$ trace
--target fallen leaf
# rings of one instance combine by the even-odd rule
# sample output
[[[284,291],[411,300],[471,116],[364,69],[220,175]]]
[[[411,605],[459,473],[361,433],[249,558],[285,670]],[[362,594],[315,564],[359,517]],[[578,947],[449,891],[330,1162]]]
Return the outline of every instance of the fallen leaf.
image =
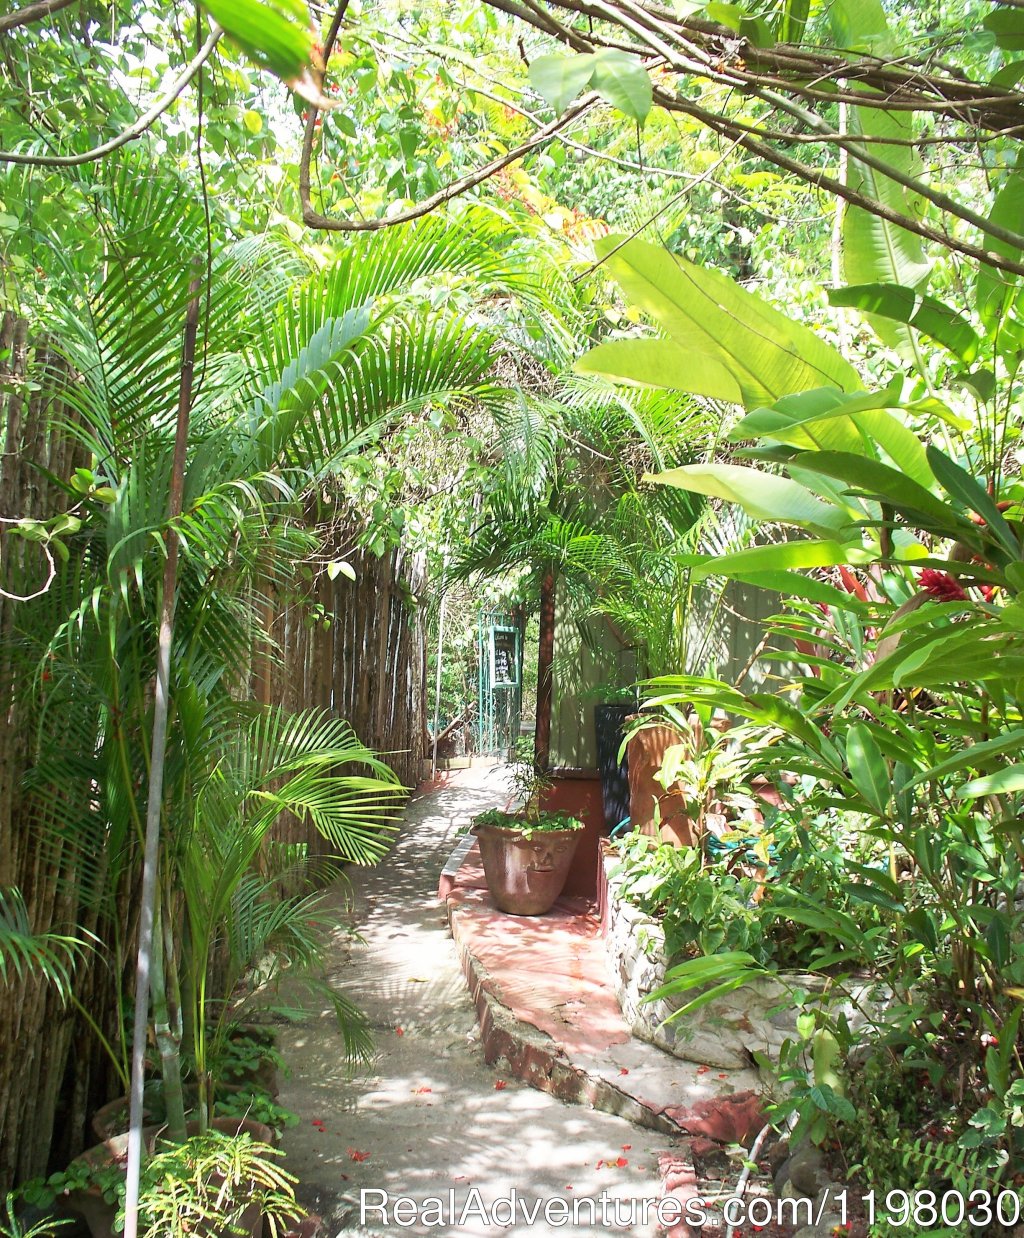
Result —
[[[499,1079],[495,1082],[494,1086],[495,1090],[504,1090],[507,1086],[507,1082]]]
[[[397,1036],[404,1036],[404,1032],[403,1028],[399,1026],[395,1028],[395,1032]]]
[[[347,1149],[347,1153],[354,1162],[362,1162],[368,1160],[371,1153],[349,1147]]]
[[[631,1072],[626,1068],[620,1068],[619,1073],[620,1076],[626,1076]]]
[[[428,1086],[422,1086],[412,1090],[414,1094],[426,1094],[432,1092],[432,1088]]]
[[[721,1073],[716,1076],[720,1079],[726,1079],[728,1078],[728,1074],[726,1073]]]
[[[569,1190],[574,1190],[574,1188],[573,1184],[566,1184],[564,1189]]]
[[[696,1075],[702,1075],[708,1073],[710,1067],[703,1065],[697,1068]]]
[[[629,1162],[626,1157],[621,1156],[616,1159],[615,1165],[620,1168],[628,1166]]]
[[[621,1147],[623,1152],[625,1152],[631,1150],[632,1146],[633,1145],[622,1145]]]

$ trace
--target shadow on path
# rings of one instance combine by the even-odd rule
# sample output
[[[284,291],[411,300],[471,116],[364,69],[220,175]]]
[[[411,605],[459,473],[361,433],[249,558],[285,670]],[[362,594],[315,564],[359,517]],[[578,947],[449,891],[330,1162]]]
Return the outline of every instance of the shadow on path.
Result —
[[[571,1201],[588,1199],[655,1200],[659,1193],[656,1155],[667,1139],[613,1116],[567,1105],[503,1076],[484,1064],[474,1012],[436,893],[439,874],[463,827],[476,812],[506,800],[503,768],[462,770],[448,785],[412,800],[390,856],[374,869],[351,869],[351,891],[339,885],[333,893],[340,923],[358,929],[363,945],[339,930],[331,950],[331,979],[368,1014],[377,1032],[377,1057],[369,1072],[349,1079],[340,1061],[340,1044],[328,1012],[311,1013],[304,1021],[281,1030],[280,1046],[290,1072],[282,1087],[280,1102],[300,1115],[300,1124],[284,1134],[288,1170],[300,1177],[300,1199],[325,1219],[327,1234],[360,1229],[360,1191],[385,1191],[421,1201],[455,1192],[457,1214],[474,1187],[487,1202],[509,1197],[513,1188],[528,1205],[558,1197]],[[422,1223],[404,1227],[369,1210],[364,1217],[366,1232],[480,1235],[599,1234],[617,1230],[615,1224],[589,1224],[590,1205],[582,1204],[579,1224],[515,1223],[509,1226],[470,1216],[464,1225]],[[655,1234],[655,1226],[634,1220],[617,1232]]]

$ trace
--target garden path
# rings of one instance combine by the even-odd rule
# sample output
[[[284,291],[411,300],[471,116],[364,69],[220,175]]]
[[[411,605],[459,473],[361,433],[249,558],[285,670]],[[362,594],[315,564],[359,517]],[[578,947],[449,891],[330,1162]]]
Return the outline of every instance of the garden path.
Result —
[[[585,1206],[581,1224],[562,1227],[540,1223],[489,1224],[471,1217],[460,1227],[415,1225],[404,1230],[370,1210],[360,1219],[360,1191],[383,1191],[420,1201],[454,1192],[459,1210],[475,1187],[488,1204],[516,1192],[527,1205],[552,1199],[656,1199],[660,1192],[657,1161],[667,1136],[637,1127],[621,1118],[567,1104],[505,1076],[484,1063],[475,1014],[437,895],[438,876],[470,816],[505,799],[502,768],[462,770],[449,784],[416,797],[409,805],[392,853],[376,868],[351,870],[351,889],[335,888],[339,922],[353,925],[364,938],[362,945],[340,930],[331,947],[331,978],[369,1014],[377,1035],[377,1057],[369,1072],[347,1079],[327,1011],[283,1029],[279,1041],[289,1071],[279,1100],[301,1118],[283,1137],[288,1169],[300,1178],[300,1200],[325,1219],[327,1235],[345,1232],[483,1235],[607,1234],[602,1224],[590,1226]],[[654,1234],[655,1226],[638,1224],[620,1232]]]

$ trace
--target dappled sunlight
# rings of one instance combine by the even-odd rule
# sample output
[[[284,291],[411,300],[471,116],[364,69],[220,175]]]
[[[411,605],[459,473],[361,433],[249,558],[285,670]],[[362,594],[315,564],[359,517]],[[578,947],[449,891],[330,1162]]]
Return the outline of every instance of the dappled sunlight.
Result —
[[[387,860],[373,869],[351,871],[356,925],[366,944],[339,939],[331,958],[331,978],[366,1012],[376,1036],[376,1058],[366,1070],[347,1075],[326,1016],[283,1029],[280,1044],[290,1070],[280,1099],[300,1114],[300,1123],[283,1136],[290,1168],[299,1175],[307,1202],[337,1226],[358,1224],[359,1190],[379,1189],[420,1199],[478,1188],[485,1200],[499,1199],[514,1187],[529,1200],[602,1194],[651,1199],[658,1194],[656,1156],[668,1137],[637,1129],[617,1117],[566,1105],[484,1064],[475,1015],[436,894],[437,879],[461,827],[478,811],[502,798],[502,779],[472,771],[484,785],[452,786],[410,805],[402,833]],[[530,927],[539,942],[549,934],[538,920]]]

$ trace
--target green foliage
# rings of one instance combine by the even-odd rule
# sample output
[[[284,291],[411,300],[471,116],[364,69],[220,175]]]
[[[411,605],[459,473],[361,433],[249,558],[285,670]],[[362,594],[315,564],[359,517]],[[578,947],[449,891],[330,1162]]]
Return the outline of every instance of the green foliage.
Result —
[[[16,1210],[17,1194],[10,1192],[6,1196],[5,1207],[6,1217],[0,1217],[0,1238],[54,1238],[61,1227],[72,1223],[71,1218],[51,1219],[47,1218],[31,1223],[20,1220]]]
[[[297,1125],[300,1119],[297,1114],[276,1102],[270,1094],[263,1089],[252,1087],[226,1093],[216,1101],[215,1116],[251,1119],[278,1131]]]
[[[668,957],[671,961],[695,954],[714,955],[742,951],[763,961],[770,951],[753,898],[760,885],[755,877],[729,871],[727,863],[708,864],[699,849],[657,844],[645,835],[633,835],[621,846],[620,859],[610,874],[621,879],[621,896],[648,914],[658,918],[664,930]]]
[[[473,819],[473,824],[503,828],[518,828],[522,820],[521,814],[492,808],[476,815]]]
[[[871,1123],[851,1122],[843,1127],[843,1147],[852,1179],[864,1184],[864,1189],[885,1190],[897,1183],[909,1190],[961,1191],[966,1198],[972,1190],[999,1191],[1001,1166],[988,1149],[969,1146],[941,1124],[932,1124],[925,1135],[915,1135],[919,1106],[916,1075],[888,1052],[871,1051],[858,1071],[850,1075],[849,1098],[857,1110],[869,1109],[875,1116]]]
[[[284,1068],[284,1061],[275,1045],[275,1037],[271,1029],[262,1029],[251,1025],[245,1026],[234,1025],[223,1028],[218,1039],[212,1065],[215,1075],[224,1082],[237,1085],[252,1081],[264,1071],[273,1072]]]
[[[521,812],[507,812],[491,808],[473,818],[473,825],[490,826],[515,830],[528,840],[535,834],[563,831],[577,831],[584,829],[584,822],[568,813],[552,811],[539,811],[528,818]]]
[[[278,1154],[269,1146],[255,1141],[247,1131],[231,1136],[213,1130],[176,1144],[159,1145],[143,1162],[140,1183],[139,1208],[140,1233],[149,1238],[183,1238],[201,1226],[216,1226],[230,1231],[253,1205],[264,1213],[274,1234],[280,1232],[301,1213],[294,1196],[295,1178],[281,1167]],[[122,1160],[77,1158],[64,1171],[27,1185],[20,1193],[28,1203],[49,1207],[57,1197],[83,1192],[96,1193],[118,1210],[122,1225],[125,1192],[125,1166]]]
[[[212,1131],[158,1151],[146,1162],[140,1192],[139,1216],[140,1232],[147,1238],[185,1238],[201,1226],[217,1225],[223,1228],[237,1227],[248,1210],[259,1210],[275,1235],[299,1214],[294,1192],[295,1178],[283,1169],[273,1148],[254,1141],[246,1131],[231,1137]]]

